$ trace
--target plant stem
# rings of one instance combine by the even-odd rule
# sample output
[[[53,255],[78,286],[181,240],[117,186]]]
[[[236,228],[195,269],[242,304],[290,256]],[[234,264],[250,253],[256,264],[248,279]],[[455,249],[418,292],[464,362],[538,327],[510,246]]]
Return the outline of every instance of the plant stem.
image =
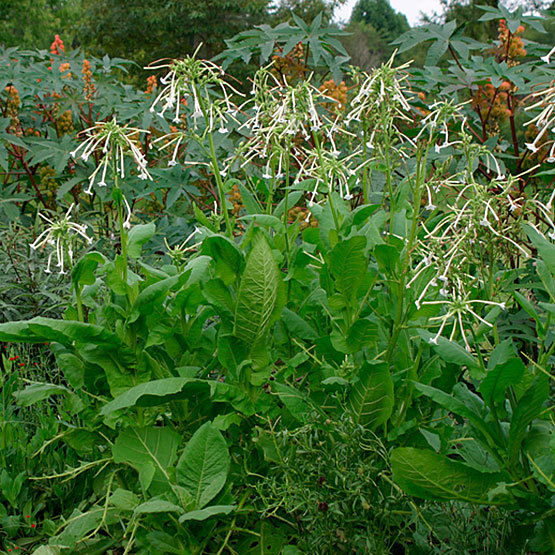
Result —
[[[401,326],[404,319],[404,298],[406,278],[409,268],[412,251],[416,237],[420,215],[421,189],[425,176],[425,170],[429,146],[427,144],[423,154],[420,147],[417,152],[417,159],[415,179],[415,184],[413,194],[413,210],[411,227],[407,244],[405,248],[405,255],[398,285],[398,295],[396,315],[391,336],[386,355],[386,361],[390,362],[396,346],[401,330]]]
[[[210,123],[203,96],[199,94],[197,89],[197,96],[199,100],[199,104],[204,117],[207,128],[208,129],[207,134],[208,139],[213,172],[217,184],[221,210],[224,216],[226,228],[226,235],[232,238],[232,228],[228,212],[227,207],[223,182],[219,167],[214,144],[212,131],[210,127]],[[208,92],[205,87],[204,92],[207,98],[209,97]]]
[[[328,177],[326,173],[322,171],[322,178],[328,190],[328,199],[334,222],[335,228],[338,233],[339,229],[339,223],[337,215],[332,198],[333,192],[331,185],[329,182]],[[324,167],[322,155],[322,151],[319,139],[316,133],[313,130],[312,134],[317,152],[320,164],[320,170]]]

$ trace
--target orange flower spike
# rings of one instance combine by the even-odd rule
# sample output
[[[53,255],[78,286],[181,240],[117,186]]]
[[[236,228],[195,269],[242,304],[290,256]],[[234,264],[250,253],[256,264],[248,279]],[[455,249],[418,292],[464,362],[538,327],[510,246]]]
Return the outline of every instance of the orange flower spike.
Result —
[[[91,101],[96,91],[95,85],[92,81],[93,76],[90,62],[84,58],[82,68],[82,76],[85,83],[84,91],[85,97],[88,101]]]
[[[152,75],[147,77],[147,87],[145,91],[145,94],[149,95],[153,93],[154,89],[158,86],[157,83],[157,79],[155,75]]]

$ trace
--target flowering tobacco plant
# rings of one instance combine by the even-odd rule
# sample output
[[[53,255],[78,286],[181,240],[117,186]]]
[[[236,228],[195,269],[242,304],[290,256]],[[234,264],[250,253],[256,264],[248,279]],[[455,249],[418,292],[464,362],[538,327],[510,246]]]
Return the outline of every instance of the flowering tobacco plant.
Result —
[[[61,193],[88,181],[88,193],[109,189],[118,212],[117,252],[87,252],[71,269],[71,296],[63,320],[46,318],[0,324],[0,342],[49,342],[63,377],[60,383],[24,383],[16,393],[1,396],[38,409],[45,399],[57,425],[37,448],[36,461],[60,441],[74,458],[34,471],[36,482],[72,480],[83,494],[76,513],[75,504],[33,504],[18,513],[35,515],[50,546],[82,553],[105,550],[178,553],[233,552],[267,551],[296,546],[310,552],[452,551],[451,522],[438,528],[425,512],[468,503],[506,509],[500,552],[511,552],[516,536],[531,539],[522,552],[549,552],[553,517],[552,420],[548,395],[555,353],[553,326],[555,280],[551,137],[553,100],[541,56],[550,49],[523,42],[519,21],[506,17],[500,41],[483,67],[466,55],[477,44],[457,41],[453,25],[432,27],[434,39],[463,58],[456,67],[394,68],[394,58],[375,70],[320,84],[302,72],[289,79],[283,64],[262,68],[254,75],[251,97],[242,104],[218,65],[192,57],[151,65],[167,74],[137,91],[133,110],[125,95],[90,125],[78,147],[70,131],[58,140],[61,162],[42,169],[45,139],[21,133],[9,148],[9,163],[27,164],[28,176],[55,180],[60,167],[71,176]],[[71,207],[60,224],[52,217],[32,248],[52,248],[48,262],[66,273],[78,240],[91,241],[84,226],[71,222]],[[177,210],[166,210],[159,223],[131,224],[131,207],[122,192],[177,199],[189,177],[198,207],[185,195]],[[29,96],[20,80],[3,93],[5,124],[18,132],[29,127],[20,106]],[[31,473],[1,478],[0,491],[14,510],[20,505],[18,487]],[[83,122],[105,92],[99,78],[79,106]],[[530,104],[528,137],[510,125],[521,102]],[[43,74],[69,88],[82,63],[79,58],[70,80],[41,66]],[[487,121],[495,116],[510,138],[490,136]],[[422,71],[431,81],[426,96],[415,94]],[[288,35],[291,46],[300,41],[287,26],[276,30]],[[535,71],[524,72],[523,44]],[[74,144],[73,159],[88,162],[86,175],[68,155]],[[20,182],[10,173],[7,184],[15,194]],[[202,196],[193,190],[201,179],[206,185]],[[25,216],[37,202],[25,200]],[[6,521],[1,498],[0,530]],[[293,464],[302,457],[302,473]]]
[[[208,129],[213,132],[217,126],[222,130],[230,117],[234,117],[237,111],[230,99],[230,93],[242,95],[224,80],[225,73],[219,65],[207,60],[200,60],[195,57],[200,46],[194,54],[178,60],[155,62],[146,68],[151,70],[168,69],[166,75],[160,79],[162,87],[152,104],[150,111],[163,117],[166,111],[170,109],[175,110],[173,123],[181,123],[180,112],[185,101],[186,107],[192,99],[192,116],[195,126],[199,118],[206,117],[208,121]],[[222,95],[219,102],[212,101],[205,105],[207,89],[215,87]],[[160,106],[159,112],[155,109]]]
[[[533,153],[536,153],[541,147],[545,148],[551,145],[546,161],[551,163],[555,162],[555,138],[549,138],[550,133],[555,135],[555,84],[552,83],[551,86],[535,92],[528,97],[535,102],[525,108],[526,111],[541,110],[538,114],[523,125],[535,125],[539,131],[531,143],[526,143],[526,147]],[[548,204],[552,204],[553,194]]]
[[[57,261],[57,265],[60,274],[66,274],[65,269],[73,263],[74,245],[76,238],[80,238],[85,240],[88,245],[92,244],[93,238],[86,234],[88,226],[71,221],[70,216],[75,204],[71,204],[64,216],[58,220],[52,220],[40,212],[39,215],[49,225],[36,239],[30,246],[34,250],[45,247],[47,244],[55,249],[49,255],[45,272],[50,274],[52,258],[55,254]]]
[[[122,126],[118,125],[115,118],[106,122],[98,122],[93,126],[83,132],[87,138],[70,154],[74,158],[80,158],[85,161],[95,152],[100,159],[96,168],[89,178],[89,187],[85,192],[90,195],[95,184],[99,187],[106,187],[107,169],[111,167],[114,180],[125,178],[125,157],[130,155],[136,164],[140,179],[152,179],[147,167],[147,161],[144,155],[136,143],[140,133],[148,133],[148,131],[126,125]],[[101,180],[96,181],[99,175]]]

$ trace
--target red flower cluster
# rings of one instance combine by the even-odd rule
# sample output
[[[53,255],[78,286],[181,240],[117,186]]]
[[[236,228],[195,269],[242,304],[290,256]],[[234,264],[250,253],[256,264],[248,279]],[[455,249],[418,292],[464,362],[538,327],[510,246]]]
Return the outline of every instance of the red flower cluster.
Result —
[[[147,87],[144,93],[149,95],[152,94],[154,90],[157,86],[157,79],[155,75],[152,75],[147,77]]]
[[[64,54],[65,48],[63,42],[58,34],[56,34],[53,42],[50,47],[50,53],[53,55],[62,55],[63,52]],[[55,59],[51,58],[50,59],[51,63],[53,63]],[[51,65],[47,68],[52,71],[52,66]]]
[[[58,34],[56,34],[53,42],[50,47],[50,53],[53,55],[61,55],[65,50],[64,44],[62,40]]]

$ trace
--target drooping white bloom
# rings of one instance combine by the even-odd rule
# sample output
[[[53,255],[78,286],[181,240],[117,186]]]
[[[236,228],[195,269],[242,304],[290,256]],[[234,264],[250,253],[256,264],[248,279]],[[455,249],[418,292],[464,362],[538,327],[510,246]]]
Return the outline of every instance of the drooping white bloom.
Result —
[[[73,259],[73,243],[76,237],[80,237],[85,240],[89,245],[94,240],[86,234],[87,226],[73,222],[70,218],[74,205],[72,203],[65,215],[60,219],[56,221],[52,220],[40,212],[39,216],[50,225],[29,245],[32,250],[43,248],[48,245],[55,249],[50,252],[47,262],[46,273],[51,273],[51,265],[52,259],[55,253],[57,260],[57,265],[60,269],[59,274],[65,274],[65,267],[72,263]],[[69,260],[69,264],[66,260],[66,255]]]
[[[140,133],[148,133],[148,131],[133,127],[118,125],[114,116],[112,120],[104,122],[98,122],[90,128],[83,131],[87,138],[74,150],[70,153],[73,158],[87,160],[96,151],[102,156],[96,168],[89,178],[89,186],[85,192],[91,195],[94,183],[101,188],[107,186],[106,177],[116,175],[125,179],[125,156],[131,156],[135,162],[141,179],[153,179],[148,171],[146,158],[135,142]],[[112,169],[111,175],[107,172],[110,165]],[[99,181],[95,181],[99,175],[101,176]]]

